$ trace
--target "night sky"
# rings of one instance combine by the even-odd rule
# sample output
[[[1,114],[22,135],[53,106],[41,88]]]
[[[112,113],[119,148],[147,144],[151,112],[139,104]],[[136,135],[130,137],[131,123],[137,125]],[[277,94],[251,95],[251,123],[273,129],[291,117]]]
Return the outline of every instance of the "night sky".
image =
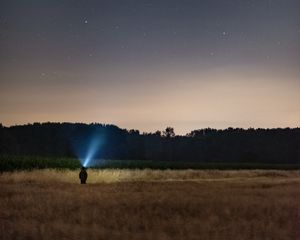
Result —
[[[6,126],[36,122],[94,122],[114,124],[124,128],[146,131],[162,130],[167,126],[173,126],[176,133],[183,134],[195,129],[210,127],[216,128],[239,127],[300,127],[300,0],[159,0],[155,1],[145,0],[96,1],[46,0],[26,1],[0,0],[0,122]]]

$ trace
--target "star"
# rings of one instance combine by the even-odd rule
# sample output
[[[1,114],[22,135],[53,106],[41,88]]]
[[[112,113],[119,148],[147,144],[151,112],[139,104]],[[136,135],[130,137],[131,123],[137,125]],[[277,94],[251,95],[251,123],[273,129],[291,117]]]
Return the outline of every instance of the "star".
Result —
[[[40,78],[42,78],[46,77],[46,73],[42,72],[41,74],[40,72]]]

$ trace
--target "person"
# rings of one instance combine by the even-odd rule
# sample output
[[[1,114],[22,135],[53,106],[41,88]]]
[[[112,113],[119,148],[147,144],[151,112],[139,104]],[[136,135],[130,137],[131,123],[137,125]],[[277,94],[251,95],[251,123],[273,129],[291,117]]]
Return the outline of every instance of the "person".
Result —
[[[81,181],[81,184],[86,184],[86,182],[88,175],[85,167],[81,167],[81,170],[79,174],[79,177]]]

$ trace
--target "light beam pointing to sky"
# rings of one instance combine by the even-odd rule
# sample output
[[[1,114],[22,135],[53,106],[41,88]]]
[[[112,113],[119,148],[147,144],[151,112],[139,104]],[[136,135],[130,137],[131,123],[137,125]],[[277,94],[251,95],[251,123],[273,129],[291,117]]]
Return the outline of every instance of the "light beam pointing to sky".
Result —
[[[101,146],[100,138],[93,138],[87,150],[86,155],[82,161],[84,167],[88,167],[92,166],[93,158],[94,158],[97,151],[99,151],[99,149]]]

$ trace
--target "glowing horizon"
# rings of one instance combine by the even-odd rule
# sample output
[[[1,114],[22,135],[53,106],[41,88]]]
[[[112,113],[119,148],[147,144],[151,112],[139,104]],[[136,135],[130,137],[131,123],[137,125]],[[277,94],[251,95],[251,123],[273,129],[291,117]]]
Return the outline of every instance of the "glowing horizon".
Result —
[[[4,1],[0,4],[3,29],[2,50],[0,56],[1,79],[0,84],[0,123],[6,126],[38,122],[73,122],[114,124],[122,128],[137,129],[141,132],[153,132],[157,130],[163,130],[168,126],[174,127],[176,134],[185,134],[193,130],[207,127],[218,128],[237,127],[248,128],[299,127],[300,113],[300,52],[300,3],[291,0],[283,1],[247,1],[243,2],[227,1],[192,1],[188,4],[181,1],[133,1],[124,5],[120,0],[99,2],[85,1],[74,3],[62,0],[60,5],[52,1],[33,1],[32,5],[24,2]]]

